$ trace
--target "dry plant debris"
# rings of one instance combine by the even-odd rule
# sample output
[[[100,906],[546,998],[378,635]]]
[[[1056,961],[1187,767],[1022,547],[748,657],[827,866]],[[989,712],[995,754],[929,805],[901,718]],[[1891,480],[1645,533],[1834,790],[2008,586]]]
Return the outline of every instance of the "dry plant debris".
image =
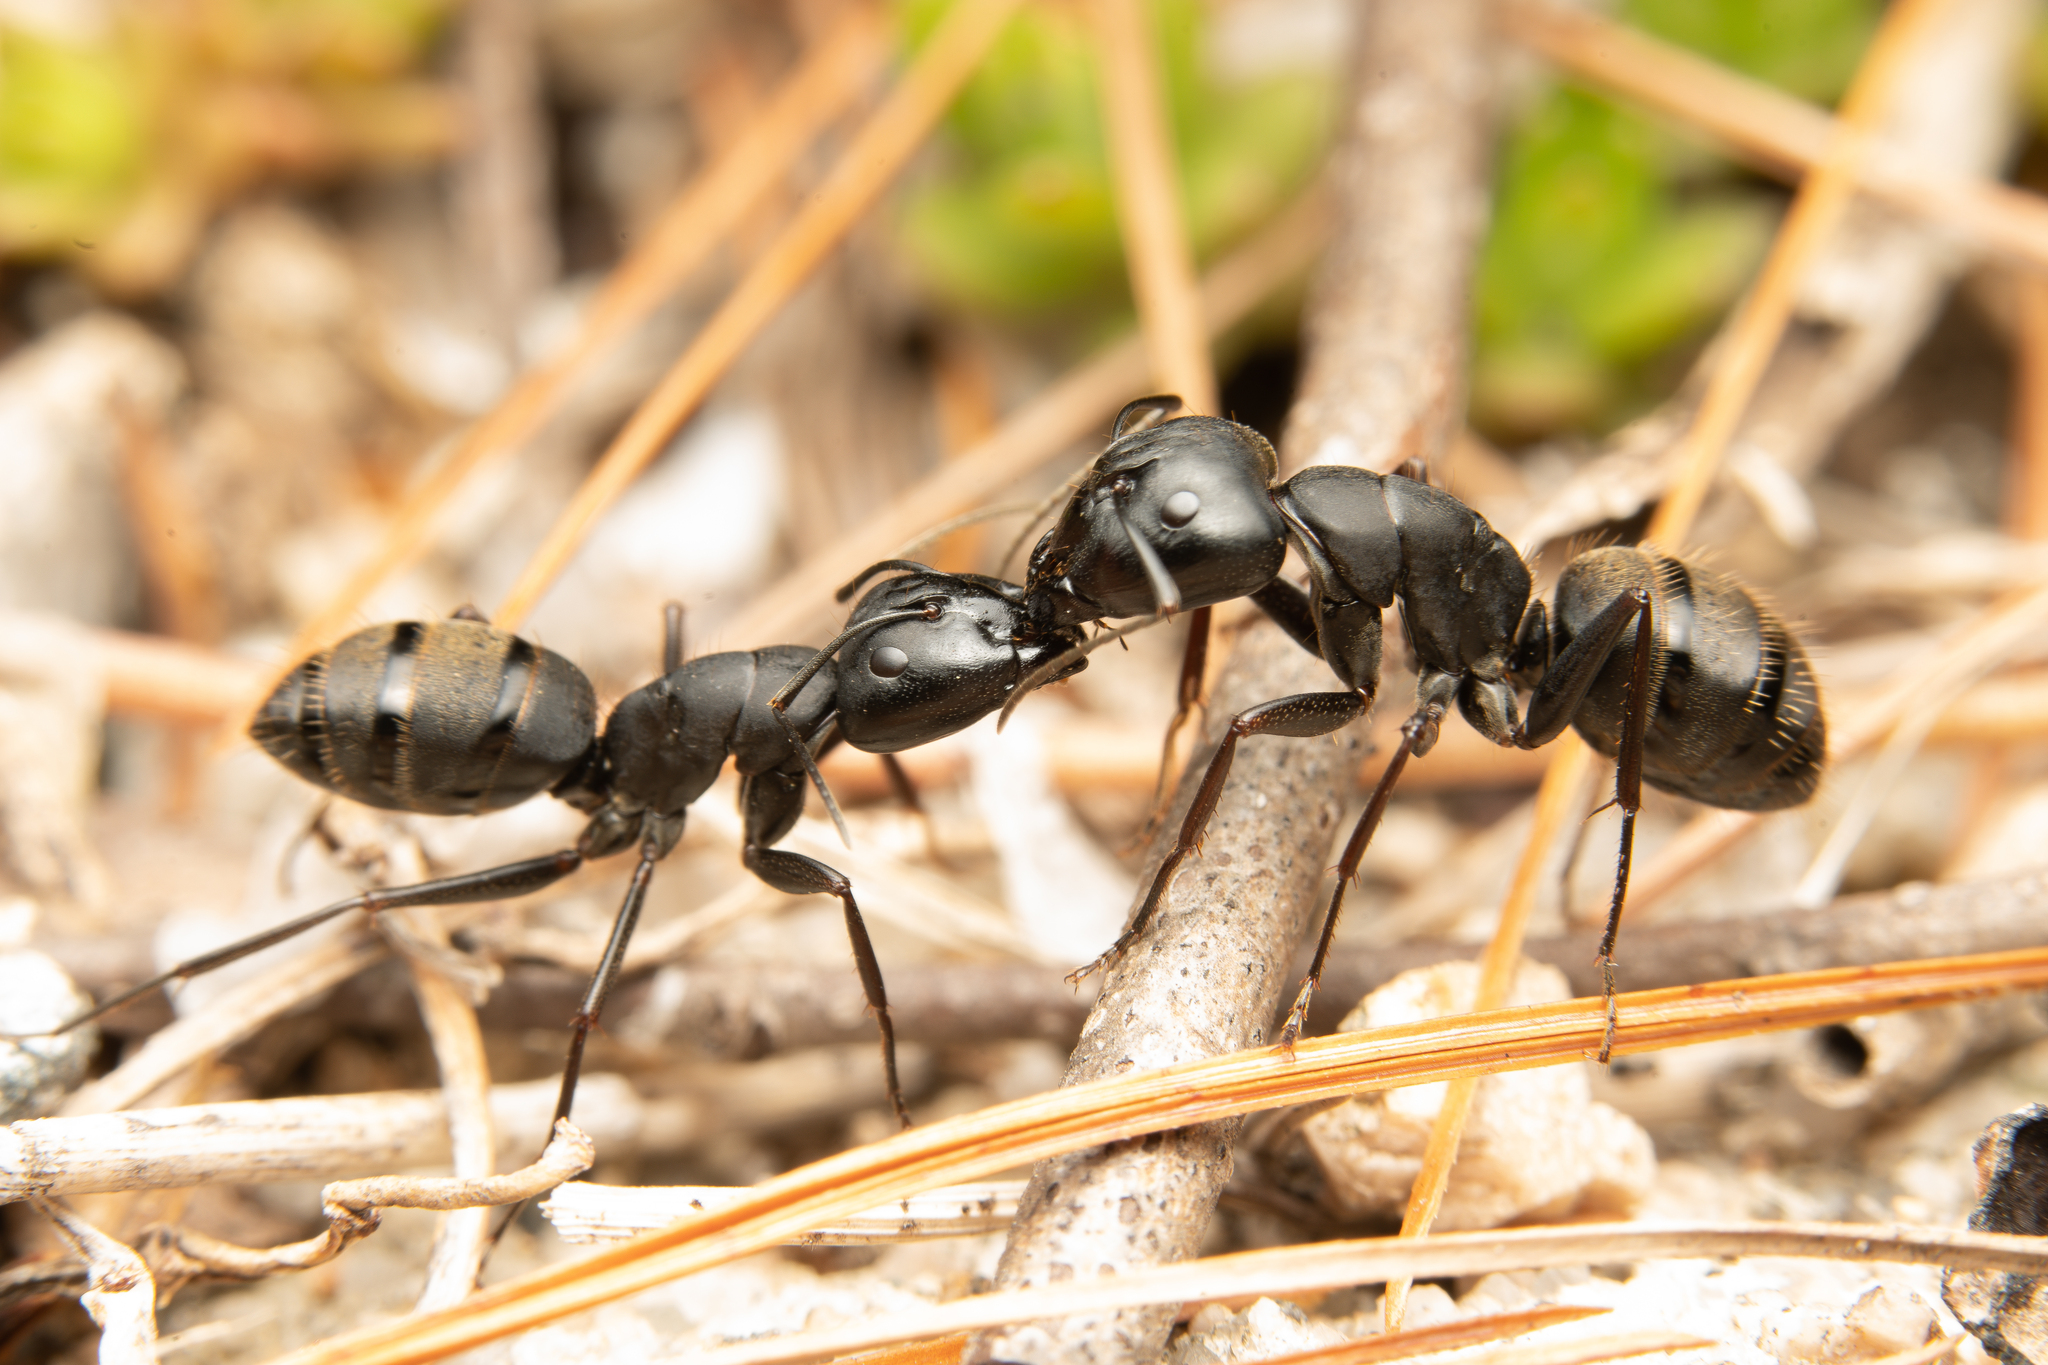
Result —
[[[2039,73],[2008,70],[2037,17],[2013,0],[1778,7],[1796,62],[1742,26],[1756,5],[1625,0],[1603,17],[1534,0],[1410,7],[1216,0],[707,3],[323,5],[284,17],[232,0],[172,16],[116,4],[13,7],[0,28],[0,997],[4,1030],[28,1032],[193,954],[357,892],[524,858],[573,837],[573,816],[545,800],[472,822],[328,809],[231,733],[268,676],[357,625],[484,605],[587,668],[607,702],[648,678],[663,600],[685,600],[691,654],[830,637],[844,580],[962,514],[1056,504],[1124,401],[1163,388],[1266,429],[1290,463],[1422,461],[1554,577],[1574,539],[1690,541],[1772,600],[1814,648],[1831,709],[1833,775],[1811,809],[1761,820],[1653,797],[1640,818],[1615,1067],[1601,1070],[1594,942],[1616,831],[1599,813],[1570,850],[1531,824],[1578,825],[1592,786],[1560,778],[1527,804],[1549,755],[1496,751],[1460,727],[1406,773],[1351,898],[1311,1032],[1291,1060],[1265,1049],[1342,829],[1396,742],[1410,680],[1391,659],[1378,716],[1336,740],[1248,743],[1201,857],[1185,865],[1161,923],[1094,997],[1062,981],[1112,930],[1161,853],[1147,820],[1180,661],[1180,627],[1135,634],[993,733],[907,752],[916,813],[872,754],[827,757],[857,847],[805,818],[785,844],[847,871],[875,928],[919,1128],[892,1139],[866,1016],[832,911],[740,875],[729,789],[702,803],[655,890],[576,1109],[599,1164],[547,1207],[607,1240],[578,1252],[530,1210],[497,1243],[481,1198],[523,1199],[587,1156],[540,1165],[560,1036],[619,896],[618,869],[595,865],[540,897],[341,924],[59,1038],[0,1044],[1,1359],[27,1360],[656,1359],[1339,1361],[1435,1356],[1542,1365],[1651,1354],[1767,1365],[2043,1359],[2027,1177],[2028,1125],[2048,1072],[2041,849],[2048,848],[2048,687],[2042,669],[2048,325]],[[1242,604],[1217,607],[1199,758],[1232,708],[1329,681]],[[1581,282],[1551,347],[1504,352],[1503,259]],[[1034,531],[1015,510],[920,548],[943,567],[1016,577]],[[1473,1127],[1434,1140],[1453,1235],[1390,1241],[1436,1119],[1464,1095]],[[1521,1008],[1461,1015],[1485,939],[1490,986],[1560,971]],[[1581,323],[1621,362],[1588,397]],[[1518,198],[1573,166],[1579,198]],[[1628,1210],[1637,1221],[1484,1229]]]

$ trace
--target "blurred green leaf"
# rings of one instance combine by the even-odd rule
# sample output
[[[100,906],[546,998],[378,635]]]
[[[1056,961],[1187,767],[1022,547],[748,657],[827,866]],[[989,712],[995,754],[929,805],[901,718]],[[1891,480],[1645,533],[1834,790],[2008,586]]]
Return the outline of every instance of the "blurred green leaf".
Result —
[[[1872,0],[1626,0],[1619,17],[1660,37],[1809,100],[1831,103],[1842,94],[1875,27],[1881,7]]]
[[[1641,117],[1574,89],[1559,88],[1537,101],[1505,140],[1500,157],[1493,220],[1478,272],[1472,406],[1475,421],[1499,436],[1522,439],[1568,428],[1600,428],[1626,418],[1659,358],[1703,333],[1737,296],[1767,246],[1778,198]],[[1877,19],[1875,0],[1626,0],[1623,17],[1659,35],[1809,98],[1832,99],[1844,86]]]
[[[142,87],[134,80],[118,48],[72,46],[14,30],[0,30],[0,240],[45,246],[95,234],[104,216],[130,193],[142,174],[147,147]]]
[[[1128,294],[1101,115],[1093,33],[1075,7],[1034,6],[1019,11],[949,114],[943,166],[906,195],[901,212],[901,246],[934,289],[961,305],[1009,314],[1039,314],[1076,306],[1122,305]],[[1333,91],[1329,81],[1300,74],[1234,85],[1205,71],[1202,47],[1206,9],[1194,0],[1155,0],[1151,16],[1158,34],[1189,233],[1199,255],[1225,247],[1271,215],[1305,181],[1325,142]],[[947,9],[947,0],[906,0],[897,8],[901,31],[912,46],[923,40]]]

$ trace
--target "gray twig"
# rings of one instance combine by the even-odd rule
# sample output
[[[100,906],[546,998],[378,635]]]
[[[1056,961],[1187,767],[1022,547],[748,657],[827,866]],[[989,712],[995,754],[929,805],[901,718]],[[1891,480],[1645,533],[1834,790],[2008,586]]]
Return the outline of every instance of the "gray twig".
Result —
[[[1442,451],[1458,417],[1472,248],[1484,213],[1486,20],[1481,4],[1460,0],[1430,6],[1369,6],[1355,53],[1356,92],[1334,172],[1341,211],[1337,239],[1320,273],[1307,322],[1307,365],[1284,447],[1290,466],[1321,460],[1391,466]],[[1359,740],[1349,735],[1336,743],[1261,738],[1242,748],[1197,862],[1190,864],[1144,938],[1109,975],[1065,1076],[1068,1084],[1252,1046],[1267,1038],[1277,1003],[1292,981],[1282,968],[1313,914]],[[1231,1168],[1236,1123],[1222,1122],[1092,1149],[1042,1163],[1034,1173],[996,1279],[1002,1290],[1137,1269],[1194,1255]],[[1147,1307],[1005,1329],[980,1339],[969,1359],[1125,1361],[1156,1357],[1173,1314],[1168,1307]],[[1242,637],[1211,705],[1210,747],[1236,710],[1286,694],[1332,688],[1329,672],[1268,624]],[[1191,804],[1204,765],[1191,765],[1180,786],[1178,808]]]

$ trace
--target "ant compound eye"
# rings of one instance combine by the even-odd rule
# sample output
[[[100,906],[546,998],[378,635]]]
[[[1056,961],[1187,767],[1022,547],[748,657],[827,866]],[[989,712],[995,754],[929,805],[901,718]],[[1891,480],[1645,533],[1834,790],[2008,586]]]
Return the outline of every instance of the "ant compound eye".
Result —
[[[904,651],[893,646],[883,646],[871,652],[868,661],[869,670],[876,677],[890,679],[900,675],[908,668],[909,658]]]
[[[1184,489],[1172,495],[1162,504],[1160,514],[1162,522],[1169,528],[1179,528],[1190,522],[1199,512],[1201,504],[1199,496],[1191,490]]]

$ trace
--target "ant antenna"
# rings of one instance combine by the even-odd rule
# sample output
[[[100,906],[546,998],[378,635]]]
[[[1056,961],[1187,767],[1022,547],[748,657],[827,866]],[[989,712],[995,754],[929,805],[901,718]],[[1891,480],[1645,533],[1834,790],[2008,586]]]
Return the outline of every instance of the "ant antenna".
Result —
[[[848,601],[861,587],[878,574],[891,571],[916,572],[935,572],[927,564],[903,558],[892,558],[879,561],[870,565],[835,591],[835,600],[841,603]]]
[[[1165,394],[1144,397],[1131,401],[1120,410],[1112,428],[1112,444],[1126,436],[1136,434],[1158,424],[1172,414],[1181,410],[1185,403],[1179,395]]]

